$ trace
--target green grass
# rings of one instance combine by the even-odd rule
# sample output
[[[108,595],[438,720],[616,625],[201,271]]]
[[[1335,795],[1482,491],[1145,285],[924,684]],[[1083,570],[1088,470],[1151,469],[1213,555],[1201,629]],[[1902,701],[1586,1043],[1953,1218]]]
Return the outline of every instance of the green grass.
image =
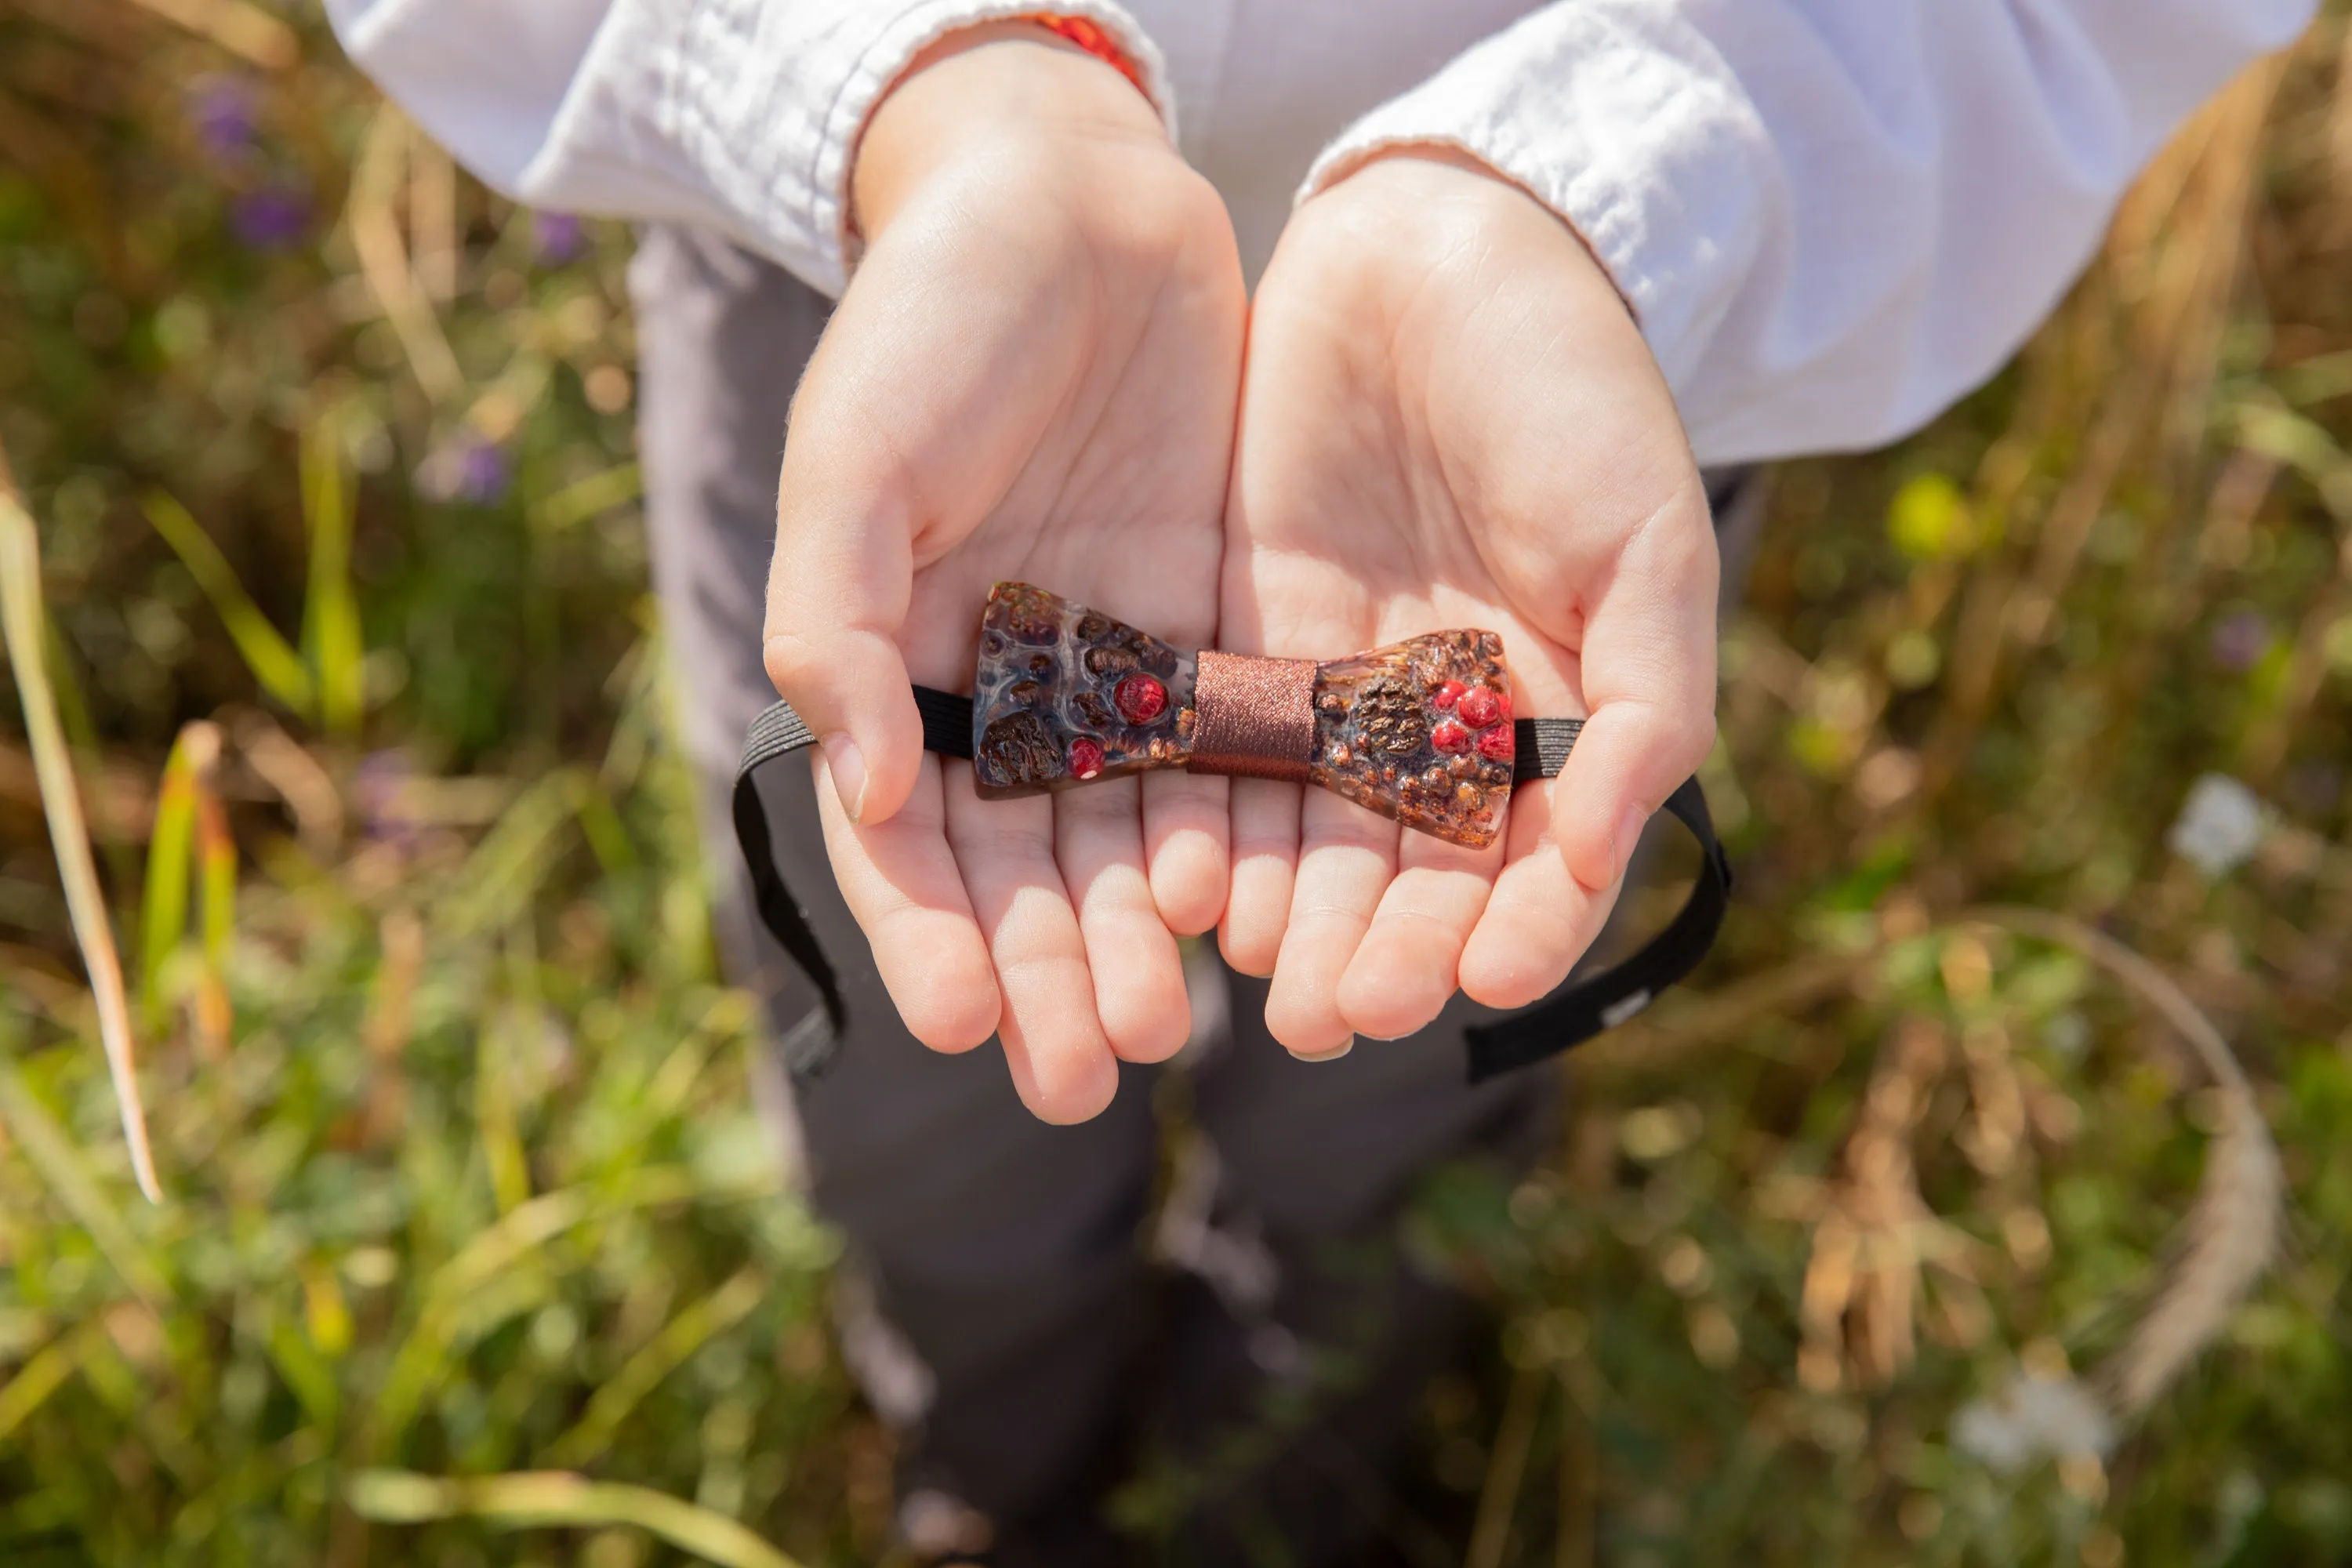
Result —
[[[0,1561],[18,1564],[451,1563],[874,1562],[886,1549],[889,1444],[838,1370],[824,1306],[835,1242],[804,1211],[761,1122],[751,1005],[716,979],[688,784],[670,735],[638,524],[618,230],[564,256],[547,226],[459,179],[374,100],[305,10],[289,68],[254,68],[121,0],[0,5],[0,436],[38,524],[55,690],[138,1011],[142,1081],[165,1201],[138,1196],[15,706],[0,736]],[[1470,1563],[2326,1563],[2352,1559],[2352,1378],[2343,1294],[2352,1221],[2352,96],[2339,7],[2278,71],[2243,82],[2165,157],[2060,315],[1990,388],[1891,453],[1786,466],[1725,654],[1724,742],[1707,780],[1743,880],[1722,952],[1696,984],[1582,1057],[1559,1156],[1515,1190],[1440,1172],[1413,1212],[1412,1245],[1495,1305],[1504,1327],[1483,1367],[1429,1391],[1421,1488],[1463,1495]],[[1998,906],[2060,915],[2153,962],[2243,1060],[2284,1162],[2287,1245],[2266,1282],[2106,1458],[1996,1473],[1953,1438],[1958,1414],[2027,1368],[2094,1367],[2138,1320],[2231,1105],[2146,997],[2050,924],[1977,918]],[[2196,779],[2239,780],[2268,824],[2251,858],[2210,877],[2167,846]]]

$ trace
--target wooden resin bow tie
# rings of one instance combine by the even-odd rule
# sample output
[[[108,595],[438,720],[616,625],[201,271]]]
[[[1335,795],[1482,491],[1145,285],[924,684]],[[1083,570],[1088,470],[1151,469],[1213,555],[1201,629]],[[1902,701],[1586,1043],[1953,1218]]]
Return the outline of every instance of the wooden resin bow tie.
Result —
[[[1433,633],[1326,663],[1179,650],[1142,632],[1027,584],[998,583],[983,609],[973,697],[915,687],[928,751],[972,762],[978,795],[989,799],[1032,794],[1162,767],[1317,784],[1403,825],[1473,848],[1490,846],[1502,829],[1514,785],[1559,774],[1583,721],[1513,717],[1500,637],[1476,629]],[[1694,777],[1663,804],[1699,841],[1701,868],[1683,907],[1669,924],[1620,963],[1562,987],[1534,1005],[1466,1026],[1464,1035],[1473,1082],[1547,1058],[1631,1017],[1705,957],[1727,910],[1732,875]],[[779,701],[752,722],[735,779],[731,813],[762,924],[814,982],[823,1004],[777,1043],[795,1075],[814,1075],[829,1063],[848,1019],[842,985],[799,900],[785,885],[758,775],[771,763],[815,743],[814,734],[790,704]],[[807,773],[771,786],[813,810]]]
[[[1519,746],[1499,636],[1465,630],[1433,633],[1324,663],[1204,651],[1190,655],[1122,623],[1027,584],[996,584],[982,616],[970,735],[977,793],[984,799],[1010,797],[1163,767],[1318,784],[1412,828],[1478,849],[1497,837],[1516,778]],[[1561,755],[1581,721],[1559,721]]]

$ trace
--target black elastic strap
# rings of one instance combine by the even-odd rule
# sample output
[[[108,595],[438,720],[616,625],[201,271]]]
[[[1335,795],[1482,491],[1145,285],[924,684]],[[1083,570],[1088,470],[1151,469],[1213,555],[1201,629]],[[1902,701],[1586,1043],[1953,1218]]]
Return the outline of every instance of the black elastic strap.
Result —
[[[1694,776],[1670,795],[1664,808],[1691,830],[1704,853],[1700,873],[1683,908],[1665,928],[1625,961],[1500,1020],[1466,1030],[1469,1078],[1474,1083],[1555,1056],[1639,1014],[1662,990],[1686,976],[1707,953],[1727,909],[1733,874],[1717,837],[1699,783]],[[846,1020],[837,979],[814,936],[804,910],[788,890],[775,864],[765,810],[752,780],[761,766],[814,743],[815,736],[791,706],[780,701],[760,715],[748,733],[733,789],[732,816],[762,922],[818,989],[835,1037],[845,1029]],[[1583,725],[1580,720],[1520,718],[1515,721],[1515,784],[1558,775]],[[971,700],[919,686],[914,689],[928,750],[950,758],[971,758]]]
[[[791,894],[777,868],[765,808],[753,782],[754,772],[763,763],[812,744],[815,738],[803,719],[787,704],[780,701],[761,713],[749,730],[732,791],[731,812],[739,845],[751,879],[756,908],[762,923],[818,989],[834,1035],[838,1037],[846,1026],[845,1010],[837,979],[811,927],[805,910]]]
[[[1475,1083],[1559,1054],[1644,1011],[1659,992],[1689,975],[1709,951],[1727,910],[1733,878],[1728,859],[1717,837],[1698,779],[1694,775],[1675,788],[1663,808],[1685,825],[1697,840],[1704,857],[1699,873],[1683,907],[1666,927],[1622,962],[1495,1022],[1465,1029],[1470,1079]]]

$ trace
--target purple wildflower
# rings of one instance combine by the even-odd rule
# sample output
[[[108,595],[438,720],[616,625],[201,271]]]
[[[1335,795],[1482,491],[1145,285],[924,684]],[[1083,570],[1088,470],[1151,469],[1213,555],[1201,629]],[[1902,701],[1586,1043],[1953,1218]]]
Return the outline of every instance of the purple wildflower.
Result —
[[[2269,650],[2273,639],[2269,624],[2258,611],[2245,608],[2227,616],[2213,628],[2209,644],[2214,660],[2227,669],[2241,672],[2252,668]]]
[[[533,215],[536,255],[543,264],[560,266],[577,258],[587,247],[588,238],[584,226],[578,216],[565,213],[541,212]]]
[[[418,830],[401,809],[402,797],[415,772],[405,753],[395,750],[371,752],[361,760],[353,780],[352,795],[364,836],[372,842],[390,842],[405,849],[413,847]]]
[[[311,208],[309,194],[290,184],[273,183],[238,195],[232,208],[232,228],[241,243],[255,250],[274,251],[293,248],[304,239],[310,226]]]
[[[226,163],[256,150],[258,138],[257,116],[260,99],[252,79],[239,75],[214,74],[198,78],[187,89],[185,103],[188,121],[199,145],[215,160]]]
[[[475,505],[488,505],[505,497],[513,479],[510,460],[503,450],[471,429],[464,429],[438,447],[418,468],[415,479],[420,491],[432,500],[445,502],[455,500]]]
[[[491,443],[475,438],[464,449],[459,457],[454,493],[460,499],[478,506],[495,502],[505,495],[511,481],[511,465],[503,450]]]

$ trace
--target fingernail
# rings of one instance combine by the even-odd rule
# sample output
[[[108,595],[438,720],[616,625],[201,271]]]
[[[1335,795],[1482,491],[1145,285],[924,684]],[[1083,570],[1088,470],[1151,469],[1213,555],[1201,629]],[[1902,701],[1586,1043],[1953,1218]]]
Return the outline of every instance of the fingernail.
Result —
[[[1613,870],[1612,882],[1623,879],[1648,815],[1638,806],[1629,806],[1621,819],[1612,840]]]
[[[821,742],[834,786],[844,811],[853,822],[859,820],[867,785],[867,777],[861,753],[853,740],[845,732],[837,732],[822,737]]]
[[[1293,1056],[1300,1061],[1312,1064],[1333,1061],[1348,1055],[1353,1048],[1356,1037],[1351,1034],[1334,1048],[1312,1054],[1292,1051]]]

